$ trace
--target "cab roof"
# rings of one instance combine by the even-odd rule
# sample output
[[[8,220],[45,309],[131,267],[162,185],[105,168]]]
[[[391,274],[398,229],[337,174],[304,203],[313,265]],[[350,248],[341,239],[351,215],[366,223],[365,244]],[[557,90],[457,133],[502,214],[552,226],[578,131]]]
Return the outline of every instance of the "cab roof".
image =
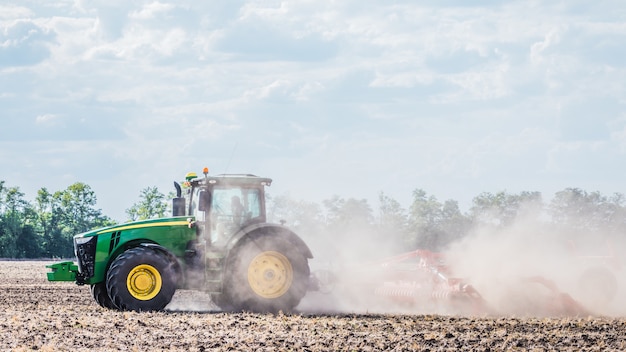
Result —
[[[209,184],[218,184],[241,185],[255,185],[270,186],[272,182],[271,178],[260,177],[252,174],[221,174],[219,175],[212,175],[200,176],[196,178],[191,181],[192,183],[196,183],[200,185]]]

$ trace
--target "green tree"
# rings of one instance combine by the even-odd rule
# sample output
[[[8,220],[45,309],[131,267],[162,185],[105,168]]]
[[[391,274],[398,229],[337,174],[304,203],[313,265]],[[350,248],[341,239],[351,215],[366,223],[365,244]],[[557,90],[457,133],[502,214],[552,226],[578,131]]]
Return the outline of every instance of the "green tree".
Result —
[[[461,212],[456,201],[451,200],[441,203],[433,196],[427,196],[427,193],[421,189],[416,189],[413,193],[413,201],[410,208],[409,219],[409,234],[405,241],[407,246],[415,248],[421,248],[433,250],[440,250],[455,240],[465,235],[468,230],[470,222]]]
[[[445,245],[460,239],[465,236],[469,232],[472,225],[471,219],[462,213],[456,200],[447,200],[443,203],[442,210],[442,222],[440,226],[444,236],[442,243]]]
[[[4,198],[0,235],[0,256],[4,257],[19,258],[28,258],[37,257],[41,254],[40,249],[40,239],[37,235],[33,227],[35,214],[29,203],[24,200],[24,194],[16,187],[5,188],[3,184],[0,192]]]
[[[267,203],[268,221],[278,223],[283,222],[297,233],[304,238],[309,238],[317,236],[323,231],[324,223],[324,219],[320,205],[314,202],[293,199],[287,194],[274,197],[266,194]]]
[[[43,253],[41,245],[42,244],[41,237],[36,231],[34,226],[30,224],[25,224],[22,228],[20,234],[16,240],[16,244],[17,250],[15,257],[18,258],[40,258]]]
[[[35,210],[37,222],[37,227],[41,234],[42,240],[42,252],[45,257],[67,257],[72,255],[71,249],[73,248],[72,237],[64,234],[63,227],[64,216],[60,204],[60,195],[55,196],[49,192],[45,187],[38,191],[35,201]]]
[[[5,221],[6,223],[5,217],[6,211],[4,203],[5,193],[5,181],[0,180],[0,257],[4,256],[4,247],[6,242],[7,244],[11,241],[7,239],[7,232],[5,228]]]
[[[555,226],[563,230],[572,234],[607,233],[623,233],[626,229],[626,210],[624,206],[624,196],[618,192],[611,197],[604,196],[599,192],[589,192],[576,188],[567,188],[556,193],[550,204],[550,214]]]
[[[379,237],[386,237],[392,239],[394,242],[394,247],[399,247],[398,250],[402,250],[402,245],[408,234],[408,217],[405,209],[403,209],[399,202],[381,192],[379,194],[379,219],[378,228],[380,235]]]
[[[164,217],[168,209],[168,204],[165,198],[165,195],[159,192],[157,187],[147,187],[140,192],[140,200],[125,211],[130,221],[141,220]]]
[[[521,215],[538,217],[541,214],[543,206],[541,192],[529,192],[525,191],[518,194],[512,194],[502,191],[495,194],[484,192],[475,197],[470,211],[471,217],[475,225],[501,227],[505,227],[510,225]]]
[[[366,199],[359,200],[352,198],[344,199],[336,195],[330,199],[324,200],[323,204],[326,210],[326,227],[333,233],[339,235],[343,233],[359,231],[372,232],[373,226],[373,219],[372,210]]]
[[[24,206],[22,196],[24,195],[15,187],[6,188],[4,187],[0,190],[0,194],[3,200],[2,206],[2,229],[0,235],[0,257],[15,257],[17,253],[16,241],[20,233],[23,221],[21,209]]]
[[[88,231],[94,228],[111,224],[111,219],[103,215],[101,210],[95,208],[97,201],[96,195],[89,185],[81,182],[76,182],[68,187],[65,191],[55,193],[54,197],[59,201],[58,205],[60,211],[63,215],[63,222],[64,227],[69,233],[76,234]]]
[[[411,203],[409,217],[409,235],[405,242],[410,249],[421,248],[436,250],[439,246],[439,239],[442,235],[442,231],[439,227],[442,217],[441,209],[442,205],[434,196],[428,197],[426,192],[420,188],[413,191],[413,202]]]
[[[58,229],[53,229],[54,240],[58,241],[54,246],[62,244],[60,251],[51,253],[53,256],[70,257],[73,255],[72,236],[97,228],[112,225],[114,222],[108,217],[103,215],[101,210],[94,208],[97,202],[97,198],[94,191],[86,184],[78,182],[69,186],[66,190],[55,192],[53,196],[52,205],[52,218]],[[60,233],[56,232],[60,229]]]

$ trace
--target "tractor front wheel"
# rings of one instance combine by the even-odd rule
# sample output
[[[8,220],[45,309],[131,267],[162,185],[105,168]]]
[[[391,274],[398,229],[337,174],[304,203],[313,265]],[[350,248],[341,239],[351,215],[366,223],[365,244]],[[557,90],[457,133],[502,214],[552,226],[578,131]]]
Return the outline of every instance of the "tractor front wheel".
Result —
[[[115,306],[122,310],[145,311],[155,311],[162,310],[171,300],[176,289],[176,274],[168,258],[153,249],[142,247],[135,247],[119,255],[113,262],[107,274],[106,283],[108,294]]]
[[[117,308],[113,302],[108,295],[105,282],[101,282],[90,286],[90,291],[94,299],[101,307],[109,309],[115,309]]]
[[[246,310],[258,312],[268,312],[289,311],[299,304],[307,289],[310,271],[306,257],[294,246],[285,240],[274,236],[261,236],[248,240],[236,249],[228,260],[228,274],[225,281],[223,296],[220,305],[239,310]]]

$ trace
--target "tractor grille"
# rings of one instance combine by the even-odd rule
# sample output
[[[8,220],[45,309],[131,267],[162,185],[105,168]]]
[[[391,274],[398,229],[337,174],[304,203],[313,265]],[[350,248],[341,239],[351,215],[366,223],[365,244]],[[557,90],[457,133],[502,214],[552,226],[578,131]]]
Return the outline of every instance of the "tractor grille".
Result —
[[[87,241],[80,243],[75,238],[74,241],[75,253],[78,263],[79,275],[82,280],[88,279],[94,275],[95,259],[96,248],[97,240],[97,236],[92,237],[79,239]]]

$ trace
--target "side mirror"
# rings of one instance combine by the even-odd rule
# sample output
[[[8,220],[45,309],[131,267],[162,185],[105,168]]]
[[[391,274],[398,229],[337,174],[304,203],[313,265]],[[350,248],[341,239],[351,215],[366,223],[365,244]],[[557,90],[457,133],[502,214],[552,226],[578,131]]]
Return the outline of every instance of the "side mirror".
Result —
[[[198,210],[203,211],[208,211],[210,207],[211,201],[211,193],[207,191],[203,190],[199,192],[198,197],[199,197]]]

